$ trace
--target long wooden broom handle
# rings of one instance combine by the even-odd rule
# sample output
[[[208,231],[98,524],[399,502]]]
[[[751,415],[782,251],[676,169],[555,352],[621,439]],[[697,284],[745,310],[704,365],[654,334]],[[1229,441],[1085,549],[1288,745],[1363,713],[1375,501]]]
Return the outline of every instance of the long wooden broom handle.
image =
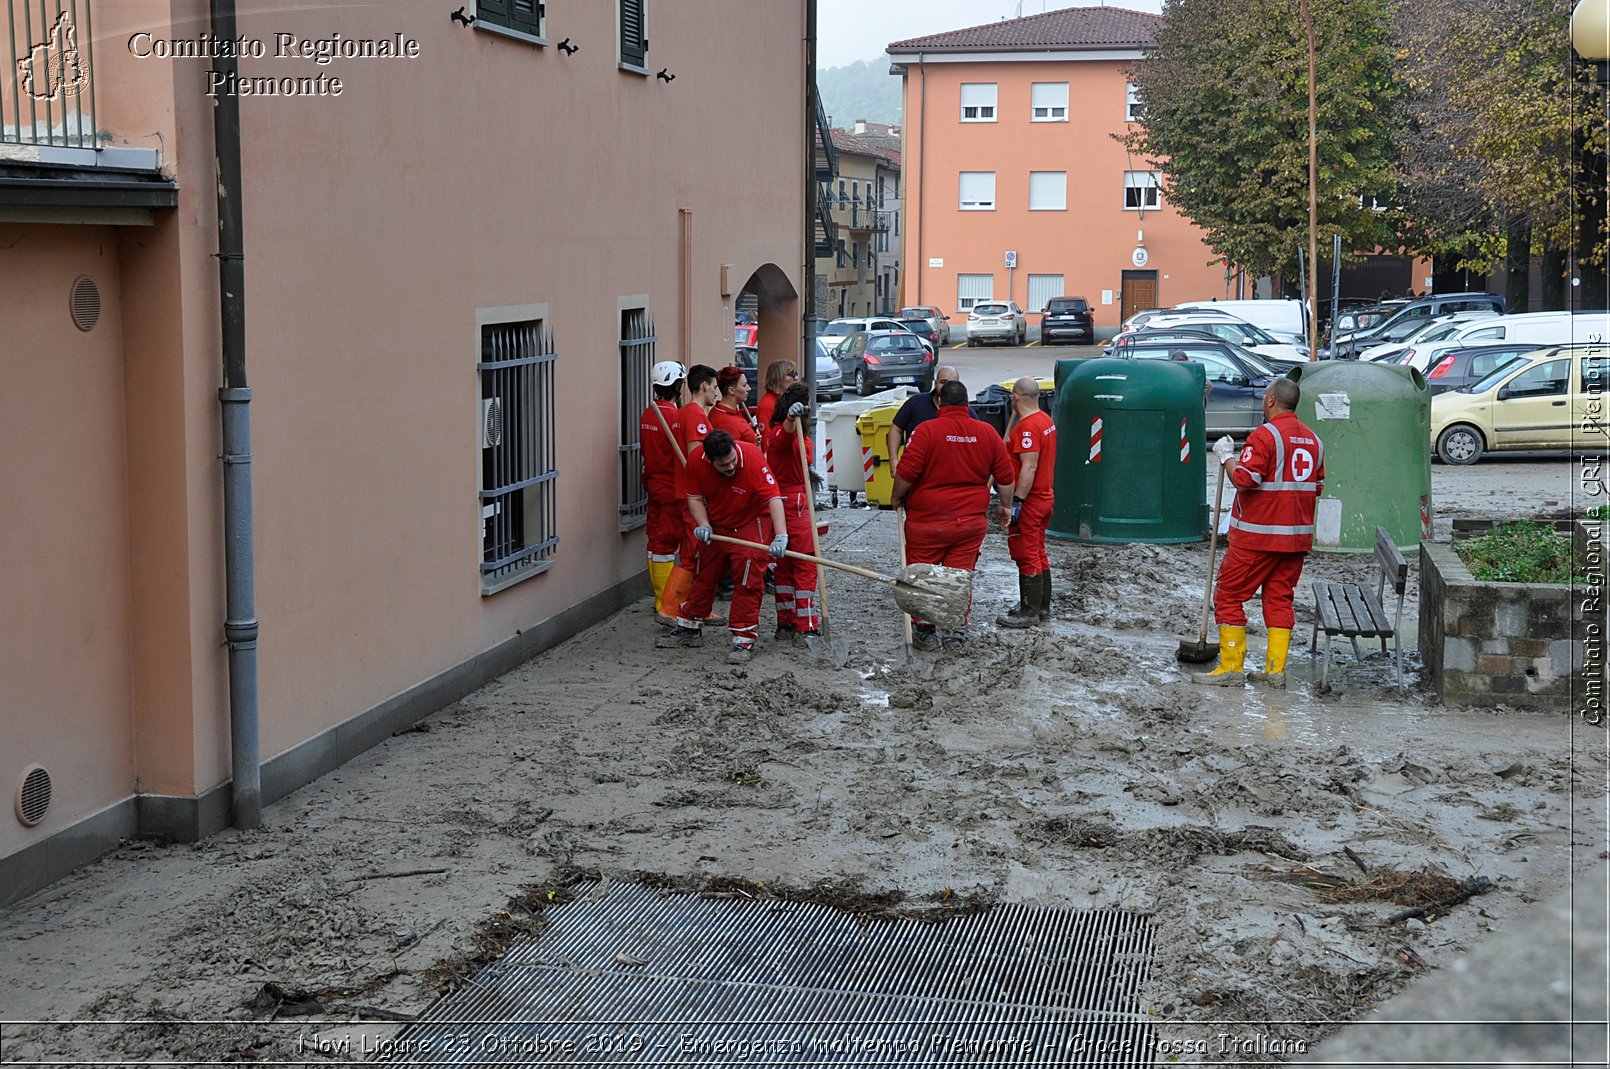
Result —
[[[833,568],[882,582],[897,583],[898,579],[867,569],[792,550],[786,550],[785,555],[791,558]],[[713,533],[712,540],[762,551],[769,552],[769,546],[759,543]]]
[[[686,458],[661,409],[656,398],[651,398],[651,406],[654,411],[663,431],[670,442],[681,467],[686,468]]]
[[[807,508],[807,516],[814,545],[818,536],[814,507],[814,490],[811,484],[811,472],[803,419],[796,419],[795,432],[804,483],[804,492]],[[821,613],[821,629],[824,635],[830,637],[830,627],[825,576],[818,566],[817,573],[817,590]]]

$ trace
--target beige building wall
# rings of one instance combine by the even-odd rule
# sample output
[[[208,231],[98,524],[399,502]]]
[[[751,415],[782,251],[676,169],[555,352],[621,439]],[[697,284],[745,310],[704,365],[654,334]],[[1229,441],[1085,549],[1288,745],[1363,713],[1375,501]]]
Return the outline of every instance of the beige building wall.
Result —
[[[618,531],[622,297],[646,295],[661,359],[730,363],[733,295],[722,293],[723,264],[733,290],[759,272],[765,359],[799,354],[803,184],[803,0],[648,0],[648,67],[675,80],[620,69],[615,4],[548,5],[548,39],[578,42],[576,55],[451,22],[439,3],[350,6],[242,0],[239,32],[268,43],[269,57],[241,61],[243,76],[340,77],[341,96],[242,98],[248,373],[251,390],[262,755],[292,780],[362,717],[494,651],[517,649],[562,613],[636,595],[644,561],[642,531]],[[181,201],[147,227],[0,224],[0,355],[11,383],[0,428],[0,487],[30,507],[0,514],[0,545],[36,565],[6,583],[6,645],[29,670],[4,674],[2,783],[9,787],[32,754],[49,758],[74,785],[34,830],[0,818],[0,861],[138,793],[194,806],[230,778],[221,503],[217,243],[210,102],[204,60],[134,59],[123,44],[133,32],[191,39],[208,24],[205,2],[138,2],[96,6],[96,78],[102,125],[119,145],[158,147]],[[556,347],[557,549],[549,570],[487,597],[481,583],[479,311],[542,305]],[[415,60],[335,59],[327,65],[271,55],[279,32],[302,38],[414,38],[421,44]],[[107,296],[107,321],[86,336],[66,322],[66,286],[92,267]],[[739,146],[729,130],[746,115],[764,116]]]

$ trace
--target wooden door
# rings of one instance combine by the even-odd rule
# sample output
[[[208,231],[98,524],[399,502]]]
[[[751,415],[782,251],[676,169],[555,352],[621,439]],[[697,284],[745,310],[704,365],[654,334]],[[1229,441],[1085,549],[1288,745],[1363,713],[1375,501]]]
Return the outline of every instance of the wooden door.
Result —
[[[1157,271],[1129,271],[1125,270],[1123,274],[1120,300],[1121,308],[1120,314],[1121,320],[1126,320],[1136,312],[1156,307],[1157,295]]]

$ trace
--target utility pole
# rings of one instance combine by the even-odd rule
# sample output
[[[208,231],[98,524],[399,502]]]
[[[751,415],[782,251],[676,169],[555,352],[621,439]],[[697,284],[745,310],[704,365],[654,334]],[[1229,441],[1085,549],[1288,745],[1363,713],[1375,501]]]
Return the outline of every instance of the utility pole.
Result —
[[[1307,331],[1311,359],[1318,356],[1317,317],[1317,201],[1317,71],[1315,32],[1310,0],[1301,0],[1301,11],[1306,33],[1308,64],[1308,139],[1309,161],[1308,188],[1308,277],[1304,295],[1307,305]]]

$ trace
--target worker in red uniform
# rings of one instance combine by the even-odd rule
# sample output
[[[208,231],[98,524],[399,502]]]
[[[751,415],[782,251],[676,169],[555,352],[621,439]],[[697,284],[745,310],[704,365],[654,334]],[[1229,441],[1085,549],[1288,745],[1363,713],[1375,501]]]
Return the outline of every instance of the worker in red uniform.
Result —
[[[765,391],[754,411],[763,437],[769,436],[769,429],[773,424],[772,417],[775,407],[783,392],[799,380],[798,370],[792,360],[783,359],[775,361],[767,366],[765,377]]]
[[[718,398],[715,368],[697,363],[688,370],[686,385],[690,398],[678,412],[677,431],[684,461],[690,457],[694,446],[703,441],[710,429],[709,412]],[[694,574],[693,563],[698,547],[692,536],[693,520],[687,505],[687,486],[684,469],[678,471],[676,493],[683,510],[684,533],[678,554],[678,563],[669,576],[660,600],[659,622],[673,627],[681,605],[691,590]]]
[[[688,504],[695,523],[692,535],[697,543],[694,585],[681,610],[675,630],[655,641],[660,649],[702,646],[702,622],[713,606],[718,581],[730,572],[735,583],[729,618],[732,647],[727,662],[741,665],[752,658],[764,592],[763,575],[769,559],[783,560],[789,542],[780,490],[758,446],[746,441],[737,441],[724,430],[712,430],[687,463]],[[751,549],[713,540],[717,534],[769,546],[765,549]]]
[[[1010,520],[1010,497],[1015,476],[1011,458],[999,433],[987,423],[971,418],[966,387],[957,379],[940,387],[938,417],[918,425],[896,468],[892,504],[906,507],[907,563],[931,563],[973,571],[988,527],[989,478],[996,479],[997,515],[1003,524]],[[940,638],[933,624],[913,618],[915,647],[929,651],[940,648]]]
[[[750,393],[749,383],[742,369],[730,364],[720,369],[717,375],[718,401],[710,411],[710,428],[727,430],[738,441],[746,441],[757,446],[762,445],[759,433],[747,406],[747,399]]]
[[[684,495],[678,493],[682,466],[673,443],[679,426],[679,405],[687,373],[677,361],[660,361],[650,370],[653,398],[639,420],[642,466],[641,480],[647,496],[646,532],[648,567],[657,615],[668,616],[662,604],[663,594],[686,530]]]
[[[798,382],[785,389],[774,408],[767,441],[766,460],[781,489],[789,545],[797,552],[816,554],[815,537],[807,495],[813,493],[808,465],[802,466],[798,442],[803,435],[808,462],[815,458],[808,419],[809,388]],[[777,619],[776,638],[780,641],[796,642],[796,637],[808,643],[820,633],[817,603],[818,573],[816,564],[787,558],[777,562],[774,585]]]
[[[1250,677],[1276,687],[1285,687],[1285,668],[1294,618],[1292,595],[1313,542],[1316,501],[1324,482],[1324,447],[1317,435],[1294,415],[1301,394],[1297,382],[1279,377],[1265,389],[1262,400],[1265,423],[1253,431],[1238,456],[1224,438],[1215,446],[1236,490],[1230,521],[1229,544],[1219,574],[1213,602],[1220,635],[1220,658],[1213,672],[1193,674],[1193,681],[1213,685],[1237,685],[1245,682],[1246,626],[1245,602],[1261,589],[1264,620],[1269,636],[1264,669]]]
[[[1015,421],[1005,435],[1015,474],[1007,541],[1010,557],[1018,565],[1020,601],[1017,607],[995,621],[1002,627],[1021,629],[1050,620],[1051,574],[1045,538],[1053,508],[1053,493],[1056,452],[1056,427],[1050,416],[1039,408],[1040,388],[1037,379],[1023,376],[1014,382],[1012,393]]]

